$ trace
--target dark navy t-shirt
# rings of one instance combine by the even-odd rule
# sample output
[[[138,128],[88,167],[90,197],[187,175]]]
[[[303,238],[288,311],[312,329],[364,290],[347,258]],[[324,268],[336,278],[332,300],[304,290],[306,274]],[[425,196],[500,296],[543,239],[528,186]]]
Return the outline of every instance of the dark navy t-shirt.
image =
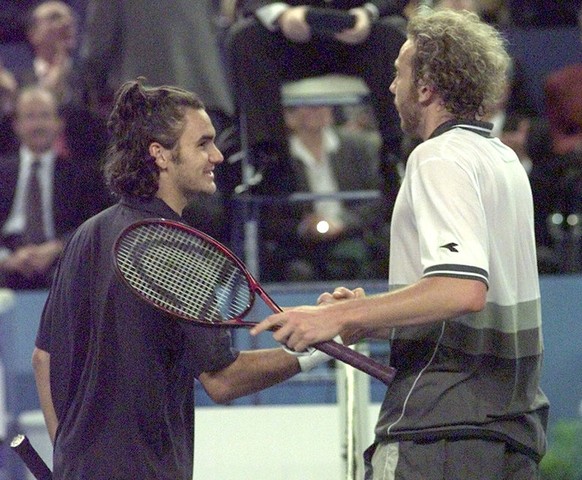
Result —
[[[59,422],[54,451],[54,480],[134,480],[191,480],[193,465],[194,381],[201,372],[220,370],[234,361],[238,353],[231,346],[229,331],[200,327],[172,318],[138,299],[117,278],[113,269],[112,250],[115,239],[125,227],[140,219],[158,217],[181,220],[162,200],[125,199],[86,222],[78,229],[65,248],[41,320],[35,346],[50,353],[52,397]]]

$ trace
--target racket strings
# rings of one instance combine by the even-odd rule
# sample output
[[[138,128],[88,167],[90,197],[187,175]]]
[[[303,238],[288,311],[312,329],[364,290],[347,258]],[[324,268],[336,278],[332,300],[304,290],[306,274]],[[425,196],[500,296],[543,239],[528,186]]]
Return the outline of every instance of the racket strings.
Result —
[[[237,264],[209,241],[168,225],[146,224],[131,230],[118,245],[117,258],[118,265],[129,284],[152,302],[183,317],[212,322],[220,322],[239,317],[249,308],[251,301],[251,293],[247,278]]]

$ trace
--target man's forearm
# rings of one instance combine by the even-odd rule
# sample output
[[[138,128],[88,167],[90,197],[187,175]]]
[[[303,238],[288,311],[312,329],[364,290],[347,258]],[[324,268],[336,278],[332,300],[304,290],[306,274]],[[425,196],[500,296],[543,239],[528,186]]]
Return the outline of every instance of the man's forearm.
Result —
[[[35,379],[41,407],[51,442],[54,444],[56,432],[58,425],[58,421],[53,402],[50,386],[50,354],[47,352],[38,348],[34,348],[32,360]]]

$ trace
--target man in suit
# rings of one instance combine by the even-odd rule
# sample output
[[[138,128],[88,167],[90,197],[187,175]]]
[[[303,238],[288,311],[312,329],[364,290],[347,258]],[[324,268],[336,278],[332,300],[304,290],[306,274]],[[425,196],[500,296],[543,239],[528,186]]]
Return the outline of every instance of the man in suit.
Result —
[[[58,141],[60,153],[64,156],[84,158],[90,163],[99,161],[105,149],[107,138],[105,120],[89,109],[84,98],[84,89],[79,67],[76,60],[76,52],[78,40],[76,15],[70,6],[60,0],[47,0],[38,3],[35,7],[28,11],[27,19],[26,38],[32,53],[31,59],[24,62],[14,73],[19,87],[38,86],[48,89],[54,94],[58,102],[59,115],[63,121],[62,133]],[[9,143],[16,136],[11,128],[6,128],[2,140],[4,144]],[[6,119],[13,112],[9,112],[4,118],[7,125]]]
[[[0,228],[0,286],[17,289],[46,288],[50,284],[52,269],[62,250],[68,234],[90,216],[102,209],[107,203],[104,186],[94,167],[74,158],[64,158],[58,155],[55,149],[55,143],[61,132],[63,124],[57,110],[57,102],[52,92],[40,87],[27,87],[20,92],[16,104],[14,130],[20,142],[20,149],[14,154],[0,157]],[[33,198],[38,199],[38,209],[32,209]],[[31,197],[34,188],[38,190],[38,197]],[[36,187],[30,182],[34,175],[37,180]],[[35,229],[35,235],[31,235],[31,229]]]
[[[404,20],[396,15],[401,12],[407,2],[401,1],[379,0],[364,1],[360,0],[290,0],[284,3],[266,0],[241,0],[239,13],[244,17],[231,27],[227,48],[234,93],[238,109],[243,115],[250,162],[258,169],[288,154],[280,89],[285,81],[331,73],[339,73],[361,77],[368,85],[382,140],[381,158],[386,188],[391,197],[395,194],[398,178],[394,167],[400,154],[401,133],[392,95],[387,88],[392,81],[393,71],[385,65],[392,65],[405,38],[402,28]],[[328,13],[351,14],[355,21],[353,26],[336,31],[320,28],[311,18],[316,8]]]
[[[266,206],[262,216],[264,220],[264,249],[262,278],[270,281],[364,278],[372,277],[372,243],[381,226],[382,218],[377,200],[342,201],[330,199],[321,199],[282,206],[278,203]],[[296,192],[308,192],[325,195],[339,192],[377,190],[379,185],[377,172],[378,166],[378,144],[363,133],[344,130],[335,124],[332,107],[324,105],[303,105],[285,108],[285,119],[289,132],[290,155],[283,169],[273,173],[274,177],[265,180],[262,192],[273,195]]]

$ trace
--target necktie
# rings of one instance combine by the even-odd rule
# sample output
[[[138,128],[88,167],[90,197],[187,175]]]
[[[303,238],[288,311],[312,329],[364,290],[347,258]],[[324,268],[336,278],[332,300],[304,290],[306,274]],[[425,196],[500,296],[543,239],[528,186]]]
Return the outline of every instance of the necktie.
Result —
[[[28,184],[26,199],[26,225],[24,235],[25,243],[31,244],[38,244],[43,243],[46,239],[44,228],[43,211],[42,197],[40,184],[38,176],[40,164],[40,159],[34,159],[31,167]]]

